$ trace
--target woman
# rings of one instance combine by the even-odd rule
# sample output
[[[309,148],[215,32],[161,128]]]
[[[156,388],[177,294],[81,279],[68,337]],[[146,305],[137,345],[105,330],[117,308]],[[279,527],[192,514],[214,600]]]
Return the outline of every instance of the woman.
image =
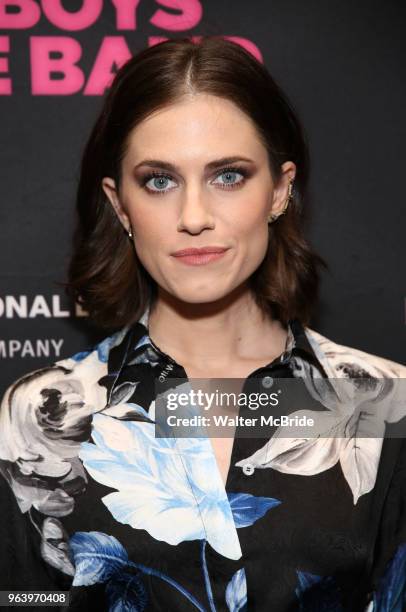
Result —
[[[139,53],[118,71],[84,151],[77,199],[79,219],[75,250],[69,269],[69,289],[94,321],[110,331],[104,340],[92,348],[25,375],[6,390],[1,411],[1,468],[7,534],[2,589],[58,589],[70,592],[70,609],[204,611],[399,610],[405,605],[406,527],[406,448],[402,437],[383,438],[386,423],[394,427],[406,412],[400,385],[406,366],[331,341],[308,326],[316,303],[321,260],[303,237],[303,204],[308,176],[307,148],[299,121],[286,98],[265,68],[237,44],[208,36],[196,44],[184,39],[167,41]],[[288,400],[287,413],[313,415],[316,424],[313,433],[285,435],[280,426],[246,436],[237,422],[232,435],[197,435],[160,437],[155,430],[161,400],[193,378],[242,379],[242,390],[269,393],[284,383],[300,382],[298,401]],[[277,410],[268,404],[254,414],[267,417]],[[252,408],[242,405],[238,416],[253,416]]]

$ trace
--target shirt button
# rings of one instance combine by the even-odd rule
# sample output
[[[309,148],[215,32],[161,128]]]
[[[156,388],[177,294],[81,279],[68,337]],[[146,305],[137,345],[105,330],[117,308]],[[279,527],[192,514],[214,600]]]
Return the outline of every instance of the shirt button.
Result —
[[[251,475],[254,473],[255,469],[253,465],[248,463],[246,464],[244,464],[242,468],[244,474],[247,475]]]
[[[269,388],[272,386],[273,382],[273,378],[270,376],[265,376],[262,380],[262,384],[265,388]]]

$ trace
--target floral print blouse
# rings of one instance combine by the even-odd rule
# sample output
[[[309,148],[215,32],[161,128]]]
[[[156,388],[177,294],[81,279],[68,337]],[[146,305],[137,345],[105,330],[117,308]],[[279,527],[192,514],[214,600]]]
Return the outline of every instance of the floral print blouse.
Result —
[[[406,609],[406,439],[382,436],[385,429],[401,422],[406,414],[406,400],[400,384],[406,376],[406,366],[333,342],[296,319],[289,321],[286,348],[278,358],[251,373],[244,382],[244,389],[254,384],[267,388],[275,378],[300,378],[308,395],[307,410],[318,412],[319,423],[326,424],[335,414],[345,436],[283,437],[276,426],[270,438],[234,436],[229,473],[224,486],[209,437],[155,437],[156,380],[187,379],[185,370],[148,338],[149,308],[139,321],[118,331],[91,348],[20,377],[4,393],[0,414],[1,556],[0,583],[1,590],[69,590],[70,606],[53,609],[81,610],[193,612],[248,612],[335,611],[400,612]],[[368,390],[374,409],[359,409],[356,420],[344,397],[340,408],[331,399],[340,379],[354,380]],[[363,437],[363,431],[372,421],[382,437]],[[291,405],[291,416],[302,412],[302,405]]]

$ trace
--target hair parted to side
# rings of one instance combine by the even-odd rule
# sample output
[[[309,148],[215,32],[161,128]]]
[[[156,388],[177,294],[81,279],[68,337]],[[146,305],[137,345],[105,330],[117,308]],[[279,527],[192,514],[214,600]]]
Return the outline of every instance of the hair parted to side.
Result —
[[[117,330],[138,320],[151,300],[152,305],[157,295],[156,284],[139,260],[134,248],[102,188],[102,177],[109,176],[113,178],[120,194],[121,163],[125,155],[130,131],[152,113],[178,101],[187,93],[205,93],[229,99],[251,118],[268,153],[271,173],[275,184],[280,180],[282,163],[290,160],[296,164],[296,173],[291,200],[284,215],[269,225],[269,242],[264,260],[248,281],[260,308],[285,324],[292,318],[298,318],[304,325],[308,325],[318,298],[320,279],[318,266],[328,269],[327,263],[310,247],[303,234],[304,201],[309,169],[309,156],[303,130],[290,102],[265,67],[252,55],[236,43],[217,36],[205,36],[197,43],[185,38],[173,38],[143,50],[126,62],[118,71],[106,95],[99,115],[87,141],[82,157],[76,202],[78,217],[74,238],[73,252],[68,269],[68,280],[64,284],[66,292],[89,313],[90,320],[104,329]]]

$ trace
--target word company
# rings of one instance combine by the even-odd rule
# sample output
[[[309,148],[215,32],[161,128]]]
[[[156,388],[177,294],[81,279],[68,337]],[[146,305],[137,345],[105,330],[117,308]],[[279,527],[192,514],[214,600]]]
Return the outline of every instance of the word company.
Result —
[[[45,338],[39,339],[26,339],[23,341],[16,339],[4,340],[0,340],[0,359],[27,358],[51,357],[60,358],[61,356],[61,351],[64,341],[63,339]]]

